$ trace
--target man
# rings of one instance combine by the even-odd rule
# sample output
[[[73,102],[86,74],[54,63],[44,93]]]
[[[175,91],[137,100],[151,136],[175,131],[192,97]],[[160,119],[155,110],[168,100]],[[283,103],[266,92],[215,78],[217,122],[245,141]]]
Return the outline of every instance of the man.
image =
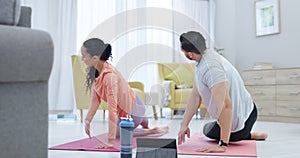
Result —
[[[198,108],[199,103],[203,100],[208,112],[213,118],[217,120],[206,124],[203,129],[203,134],[212,139],[219,141],[219,145],[205,147],[197,150],[200,152],[225,152],[230,141],[236,141],[248,139],[263,140],[267,138],[267,133],[250,133],[257,117],[257,112],[256,107],[249,93],[245,87],[242,79],[238,72],[231,63],[226,60],[225,58],[214,51],[206,48],[205,39],[199,32],[191,31],[190,32],[184,33],[180,36],[181,48],[185,56],[189,59],[197,62],[195,66],[195,80],[191,95],[190,95],[185,112],[184,117],[181,123],[181,128],[178,134],[178,143],[179,145],[185,142],[185,135],[190,136],[190,130],[188,125]]]

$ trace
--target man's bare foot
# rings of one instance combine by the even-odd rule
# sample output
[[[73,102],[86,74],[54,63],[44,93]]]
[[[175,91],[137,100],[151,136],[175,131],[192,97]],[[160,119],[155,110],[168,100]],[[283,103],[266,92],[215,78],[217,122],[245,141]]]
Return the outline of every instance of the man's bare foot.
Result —
[[[165,127],[157,127],[147,130],[146,129],[146,134],[163,134],[168,133],[169,129],[169,127],[167,126],[163,126]]]
[[[268,136],[268,134],[266,133],[253,132],[252,134],[251,132],[251,139],[254,140],[265,140]]]

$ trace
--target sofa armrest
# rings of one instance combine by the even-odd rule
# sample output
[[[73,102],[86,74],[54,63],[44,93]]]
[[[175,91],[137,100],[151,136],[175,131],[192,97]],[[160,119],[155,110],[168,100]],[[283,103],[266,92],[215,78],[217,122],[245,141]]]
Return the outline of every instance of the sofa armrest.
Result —
[[[53,45],[52,40],[49,34],[45,32],[27,28],[5,25],[0,25],[0,82],[0,139],[1,141],[0,146],[1,150],[0,157],[35,158],[47,158],[48,140],[48,80],[49,78],[53,60]]]
[[[0,35],[1,33],[0,42],[0,52],[1,56],[0,61],[0,82],[20,82],[43,81],[48,81],[50,74],[52,66],[53,60],[53,52],[54,48],[53,45],[52,40],[49,34],[43,31],[35,30],[27,28],[11,26],[4,25],[0,25]]]

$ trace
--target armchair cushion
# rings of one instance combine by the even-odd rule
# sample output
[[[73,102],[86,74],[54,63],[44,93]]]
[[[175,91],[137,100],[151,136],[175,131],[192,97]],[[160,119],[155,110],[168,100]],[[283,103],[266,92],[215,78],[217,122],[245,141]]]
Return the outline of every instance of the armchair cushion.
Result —
[[[178,108],[185,108],[187,101],[189,95],[190,95],[192,88],[194,80],[194,64],[188,63],[159,63],[158,65],[160,81],[162,82],[166,80],[170,80],[174,81],[174,83],[170,85],[170,94],[171,98],[169,102],[168,107],[175,109]],[[183,86],[181,90],[181,87],[178,86]]]
[[[135,88],[132,88],[135,93],[144,101],[145,100],[145,96],[144,92],[139,89]]]
[[[144,85],[142,82],[136,81],[130,81],[132,82],[128,82],[128,83],[135,93],[144,101],[145,101]]]
[[[187,88],[185,89],[176,89],[175,91],[175,95],[176,97],[174,98],[175,102],[175,104],[185,104],[183,105],[187,104],[188,100],[189,97],[192,91],[192,88]]]
[[[179,64],[177,68],[169,74],[166,77],[165,75],[165,80],[171,80],[175,82],[177,88],[181,86],[188,88],[192,88],[194,79],[194,72],[190,69],[192,69],[190,65],[187,65]]]

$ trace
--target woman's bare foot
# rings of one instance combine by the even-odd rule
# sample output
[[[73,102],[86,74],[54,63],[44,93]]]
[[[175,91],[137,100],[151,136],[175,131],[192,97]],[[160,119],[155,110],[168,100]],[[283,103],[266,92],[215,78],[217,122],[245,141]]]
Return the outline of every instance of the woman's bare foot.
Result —
[[[147,135],[148,134],[163,134],[168,133],[169,129],[169,127],[167,126],[163,126],[165,127],[157,127],[150,129],[149,129],[145,131]]]
[[[252,134],[251,132],[251,139],[254,140],[265,140],[268,136],[268,134],[266,133],[253,132]]]

